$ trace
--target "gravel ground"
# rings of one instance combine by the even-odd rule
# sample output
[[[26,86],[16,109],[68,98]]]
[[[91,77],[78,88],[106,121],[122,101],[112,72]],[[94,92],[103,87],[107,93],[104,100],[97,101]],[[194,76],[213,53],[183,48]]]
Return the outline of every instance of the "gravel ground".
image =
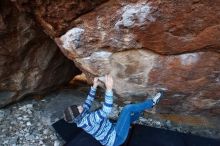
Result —
[[[86,90],[82,92],[78,90],[66,89],[61,90],[48,95],[44,98],[40,100],[41,99],[33,99],[29,98],[18,103],[9,106],[0,110],[0,145],[3,146],[60,146],[64,144],[64,141],[58,136],[54,130],[51,125],[62,117],[64,108],[72,104],[78,104],[82,103],[85,99],[80,97],[86,97],[86,91],[90,89],[87,87],[79,90]],[[96,108],[99,104],[95,102],[94,106],[92,108]]]
[[[56,134],[48,123],[43,121],[44,118],[41,117],[42,112],[39,108],[41,103],[42,104],[46,104],[47,101],[45,100],[38,101],[34,100],[30,100],[23,102],[13,105],[1,110],[0,112],[1,114],[0,118],[1,122],[0,127],[1,134],[0,135],[0,141],[1,145],[6,146],[33,146],[40,145],[44,146],[48,145],[48,146],[52,145],[57,146],[61,145],[62,141]]]

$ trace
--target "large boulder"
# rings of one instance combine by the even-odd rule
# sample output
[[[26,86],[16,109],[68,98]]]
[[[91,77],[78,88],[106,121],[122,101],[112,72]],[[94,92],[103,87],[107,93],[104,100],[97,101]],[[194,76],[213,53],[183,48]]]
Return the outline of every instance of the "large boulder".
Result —
[[[50,91],[66,83],[76,75],[80,72],[75,66],[72,61],[68,60],[61,52],[53,41],[41,31],[30,16],[24,13],[19,11],[10,1],[6,0],[2,0],[0,3],[0,108],[10,103],[18,100],[30,94],[42,94]]]
[[[68,58],[74,61],[76,65],[87,77],[91,83],[94,76],[102,76],[108,73],[112,74],[115,82],[114,92],[119,98],[119,100],[143,100],[144,96],[156,89],[162,89],[166,91],[166,97],[156,108],[156,113],[161,113],[160,117],[185,124],[201,125],[204,127],[208,127],[220,129],[219,123],[220,105],[220,0],[186,0],[182,1],[172,0],[160,1],[162,0],[105,0],[97,1],[69,0],[53,1],[33,0],[34,1],[21,0],[15,1],[18,8],[33,15],[38,23],[49,36],[54,39],[61,50]],[[5,25],[0,25],[3,29]]]
[[[175,94],[180,93],[187,95],[198,94],[202,96],[201,93],[210,91],[212,93],[214,87],[217,88],[214,97],[219,97],[220,90],[219,81],[219,70],[220,66],[219,62],[220,56],[219,52],[220,44],[220,31],[219,27],[220,19],[220,13],[214,13],[210,19],[208,12],[218,11],[220,3],[214,0],[210,5],[209,1],[191,1],[185,2],[168,1],[164,2],[158,1],[124,1],[110,1],[98,7],[93,11],[80,17],[75,20],[79,24],[73,28],[56,40],[61,49],[66,56],[74,61],[78,67],[82,69],[87,74],[102,76],[107,73],[111,73],[115,79],[117,83],[115,87],[116,93],[122,97],[126,98],[134,94],[141,95],[149,88],[162,88]]]
[[[92,11],[79,17],[75,21],[75,26],[60,37],[55,39],[62,51],[67,57],[75,62],[76,66],[80,68],[91,82],[93,76],[100,76],[109,73],[113,76],[115,83],[114,89],[116,94],[120,100],[140,100],[154,89],[162,89],[166,91],[166,97],[157,108],[157,113],[182,115],[189,114],[192,116],[200,116],[212,121],[208,117],[217,118],[219,122],[220,106],[220,18],[220,1],[216,0],[212,1],[204,0],[205,1],[191,0],[181,1],[171,0],[167,1],[155,0],[131,0],[127,1],[123,0],[111,0],[97,7]]]

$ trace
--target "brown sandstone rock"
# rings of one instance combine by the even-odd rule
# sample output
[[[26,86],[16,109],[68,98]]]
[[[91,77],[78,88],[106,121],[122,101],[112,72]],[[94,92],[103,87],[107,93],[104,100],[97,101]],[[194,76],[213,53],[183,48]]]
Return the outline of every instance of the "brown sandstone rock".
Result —
[[[203,116],[207,118],[212,116],[220,118],[218,114],[220,106],[220,55],[219,51],[220,45],[220,1],[216,0],[212,1],[205,0],[199,1],[179,1],[171,0],[167,1],[151,0],[153,1],[135,0],[126,1],[120,0],[115,1],[111,0],[98,7],[93,11],[81,16],[75,20],[76,26],[71,29],[59,38],[55,39],[64,54],[75,62],[76,66],[80,68],[87,76],[91,82],[93,76],[102,76],[107,73],[112,74],[115,82],[114,91],[123,100],[142,100],[145,95],[153,90],[158,89],[166,90],[166,97],[157,108],[157,112],[162,113],[187,114]]]
[[[118,1],[110,1],[98,7],[93,11],[80,17],[74,22],[78,24],[72,30],[80,31],[81,37],[80,43],[76,44],[72,48],[77,50],[76,54],[80,56],[87,56],[94,52],[96,48],[100,48],[116,52],[131,49],[141,49],[151,50],[160,54],[178,54],[187,52],[204,51],[210,50],[219,52],[220,44],[220,18],[220,2],[217,0],[211,2],[207,0],[199,1],[196,3],[190,0],[184,1],[178,1],[173,0],[169,1],[147,1],[141,0],[132,2],[130,1],[116,0]]]
[[[18,100],[29,94],[40,94],[48,92],[57,87],[68,82],[71,78],[79,72],[75,67],[73,63],[64,57],[54,42],[49,38],[36,26],[34,21],[27,15],[22,12],[18,11],[14,5],[10,1],[4,0],[0,2],[0,107],[4,106],[10,103]]]
[[[80,16],[92,10],[97,6],[109,0],[56,0],[46,0],[48,1],[42,0],[28,0],[30,1],[24,0],[16,0],[15,3],[19,10],[23,10],[23,11],[32,13],[35,17],[37,22],[43,27],[44,31],[52,37],[58,36],[64,33],[69,29],[75,26],[76,25],[74,20]]]

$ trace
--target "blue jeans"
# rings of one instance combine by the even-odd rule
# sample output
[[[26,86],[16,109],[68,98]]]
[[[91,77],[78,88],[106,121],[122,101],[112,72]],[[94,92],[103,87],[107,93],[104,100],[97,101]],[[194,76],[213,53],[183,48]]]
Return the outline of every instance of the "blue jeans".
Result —
[[[115,126],[116,132],[116,137],[115,141],[114,146],[118,146],[124,143],[128,135],[130,126],[134,121],[138,120],[139,116],[140,116],[140,112],[144,111],[144,110],[152,108],[153,104],[153,102],[150,98],[150,100],[147,100],[141,103],[135,104],[130,104],[125,106],[122,111]]]

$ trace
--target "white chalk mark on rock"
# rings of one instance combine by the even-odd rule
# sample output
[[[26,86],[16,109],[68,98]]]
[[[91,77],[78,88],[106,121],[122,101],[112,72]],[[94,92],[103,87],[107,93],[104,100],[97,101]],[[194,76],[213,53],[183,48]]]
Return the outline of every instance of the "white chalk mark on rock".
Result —
[[[112,55],[112,52],[104,51],[100,51],[98,52],[94,52],[92,55],[92,57],[96,58],[107,59]]]
[[[180,58],[181,64],[184,65],[190,65],[196,63],[199,59],[199,54],[197,53],[186,53],[188,54],[183,54],[179,56]]]
[[[114,28],[118,30],[120,26],[128,27],[132,27],[136,25],[139,26],[143,25],[143,24],[155,21],[155,19],[151,14],[151,7],[149,3],[137,3],[139,4],[127,5],[122,8],[122,16],[121,20],[117,21]]]
[[[84,33],[84,29],[80,28],[73,28],[71,29],[65,34],[60,38],[63,43],[63,47],[68,50],[71,51],[74,49],[77,49],[79,47],[81,39],[82,34]]]
[[[91,59],[94,60],[108,60],[109,58],[112,54],[112,52],[104,51],[100,51],[92,53],[92,55],[88,57],[85,57],[84,60],[90,59],[89,60]]]

